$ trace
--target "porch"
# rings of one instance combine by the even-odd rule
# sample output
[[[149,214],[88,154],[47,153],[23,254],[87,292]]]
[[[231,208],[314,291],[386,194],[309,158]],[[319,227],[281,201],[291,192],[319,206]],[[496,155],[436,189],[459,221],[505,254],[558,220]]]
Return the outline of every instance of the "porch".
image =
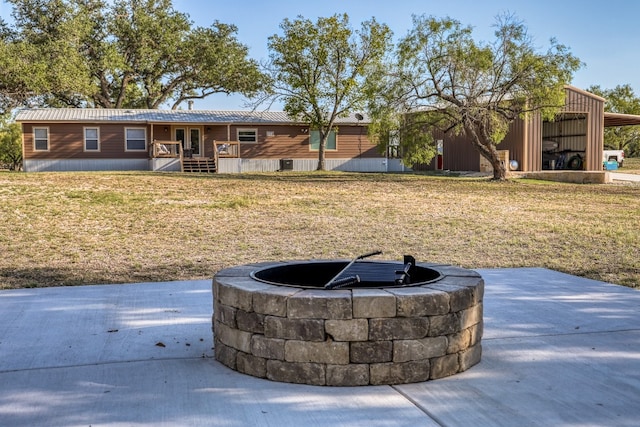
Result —
[[[206,156],[196,155],[190,150],[184,150],[181,141],[167,140],[159,140],[155,139],[150,146],[150,152],[151,170],[156,171],[172,171],[206,173],[217,173],[219,168],[220,158],[240,158],[240,143],[237,141],[227,141],[223,142],[213,141],[212,156]]]

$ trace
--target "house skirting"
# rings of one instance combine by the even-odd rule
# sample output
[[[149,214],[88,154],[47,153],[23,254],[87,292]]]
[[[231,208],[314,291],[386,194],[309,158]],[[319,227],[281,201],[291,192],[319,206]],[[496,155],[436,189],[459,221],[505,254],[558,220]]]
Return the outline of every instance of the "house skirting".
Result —
[[[411,170],[403,166],[399,159],[371,158],[357,158],[355,159],[325,159],[325,166],[326,170],[330,170],[350,172],[399,172]],[[254,159],[220,158],[218,165],[218,173],[240,173],[263,172],[272,172],[281,170],[281,159]],[[292,171],[313,171],[317,169],[318,159],[292,159]]]
[[[149,170],[149,159],[48,159],[44,160],[36,159],[25,159],[23,162],[23,168],[25,172],[45,172],[68,171],[120,171],[143,170]]]
[[[156,171],[171,172],[180,172],[182,169],[180,158],[153,158],[149,160],[149,166],[148,170]]]
[[[155,158],[153,159],[67,159],[47,160],[25,159],[23,166],[25,172],[85,171],[181,171],[180,159],[174,158]],[[355,159],[326,159],[325,164],[326,170],[330,170],[350,172],[400,172],[411,170],[404,166],[399,159],[371,158],[357,158]],[[217,167],[219,173],[235,173],[272,172],[281,170],[281,159],[254,159],[220,158]],[[317,169],[318,159],[293,159],[291,162],[293,171],[313,171]]]

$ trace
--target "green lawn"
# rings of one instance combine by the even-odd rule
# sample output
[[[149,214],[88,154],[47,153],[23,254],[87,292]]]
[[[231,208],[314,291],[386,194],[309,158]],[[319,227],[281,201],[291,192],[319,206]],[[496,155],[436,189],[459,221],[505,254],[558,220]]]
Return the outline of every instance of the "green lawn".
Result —
[[[640,288],[640,185],[578,185],[520,180],[498,183],[476,178],[451,178],[405,174],[287,173],[244,175],[211,175],[168,173],[4,173],[0,174],[0,288],[156,281],[209,278],[222,267],[260,261],[292,259],[346,258],[379,249],[384,251],[383,259],[401,259],[403,254],[413,254],[418,260],[454,264],[469,268],[517,267],[541,267]]]

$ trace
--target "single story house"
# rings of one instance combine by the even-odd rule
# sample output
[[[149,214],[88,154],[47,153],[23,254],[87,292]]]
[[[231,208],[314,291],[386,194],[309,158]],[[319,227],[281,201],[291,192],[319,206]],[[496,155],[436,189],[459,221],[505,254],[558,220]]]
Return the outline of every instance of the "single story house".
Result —
[[[308,124],[290,119],[284,112],[260,112],[181,110],[40,108],[19,111],[15,120],[22,125],[23,145],[23,167],[25,171],[77,171],[116,170],[201,171],[231,173],[288,170],[316,170],[318,162],[319,132],[310,128]],[[337,119],[337,126],[328,139],[325,155],[327,170],[386,172],[403,168],[399,159],[387,158],[367,136],[368,119],[359,114]]]

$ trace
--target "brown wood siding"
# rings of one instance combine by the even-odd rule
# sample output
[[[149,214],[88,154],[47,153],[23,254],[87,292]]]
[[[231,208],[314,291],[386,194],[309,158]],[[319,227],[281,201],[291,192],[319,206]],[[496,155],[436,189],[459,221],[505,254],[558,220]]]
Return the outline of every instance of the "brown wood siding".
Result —
[[[174,138],[171,131],[172,128],[170,124],[166,124],[162,125],[152,125],[152,134],[148,135],[148,139],[151,141],[155,139],[156,140],[173,140]]]
[[[153,140],[171,140],[173,136],[172,130],[182,125],[170,124],[140,125],[131,124],[51,123],[47,124],[23,123],[23,127],[25,159],[69,159],[148,158],[148,151],[132,152],[125,151],[124,130],[131,127],[147,127],[147,145]],[[199,127],[202,131],[204,155],[209,157],[213,156],[213,141],[237,141],[237,129],[257,129],[258,143],[241,143],[241,158],[287,158],[316,159],[319,152],[309,150],[309,133],[301,133],[306,127],[298,125],[235,125],[205,124],[196,126],[191,125],[183,127]],[[340,126],[337,132],[337,150],[326,150],[326,158],[365,158],[380,157],[377,147],[368,139],[366,126]],[[84,152],[84,127],[97,127],[100,131],[100,151],[92,152]],[[33,127],[49,127],[49,151],[33,151]],[[273,132],[273,136],[267,136],[268,131]]]
[[[217,125],[209,126],[210,130],[205,132],[205,155],[211,155],[213,140],[223,142],[228,140],[236,141],[238,129],[257,129],[258,143],[241,143],[241,158],[247,158],[278,159],[282,158],[315,159],[319,152],[310,150],[308,133],[301,133],[307,126],[293,125],[230,125],[230,138],[227,140],[227,125]],[[326,150],[326,158],[331,159],[356,158],[360,157],[364,158],[381,157],[375,144],[371,143],[367,135],[367,126],[343,126],[338,127],[337,138],[337,150]],[[273,136],[267,136],[267,132],[273,132]]]
[[[96,159],[119,158],[125,159],[148,158],[148,151],[125,151],[124,129],[132,127],[147,127],[147,139],[150,139],[150,128],[145,125],[139,125],[76,123],[55,123],[45,124],[23,123],[24,149],[24,159]],[[100,131],[100,151],[84,151],[84,127],[97,127]],[[33,127],[49,127],[49,151],[35,151],[33,141]]]
[[[214,141],[228,141],[227,136],[227,125],[205,125],[204,128],[203,138],[204,142],[204,149],[203,153],[205,157],[213,157],[213,145]]]
[[[337,136],[337,151],[328,151],[327,158],[368,158],[381,157],[382,155],[378,150],[376,145],[371,142],[368,137],[368,130],[366,126],[348,126],[344,125],[338,127]],[[311,153],[317,154],[317,150]]]

